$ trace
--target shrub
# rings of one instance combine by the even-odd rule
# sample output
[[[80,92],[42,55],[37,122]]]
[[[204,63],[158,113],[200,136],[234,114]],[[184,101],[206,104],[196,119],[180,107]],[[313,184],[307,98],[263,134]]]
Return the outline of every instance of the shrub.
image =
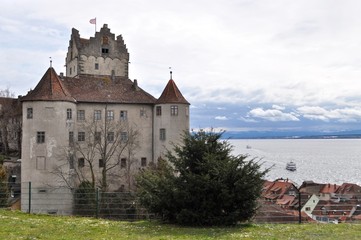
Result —
[[[226,140],[221,140],[222,133],[200,131],[193,134],[184,134],[183,139],[183,145],[174,146],[174,153],[168,151],[167,158],[169,162],[160,159],[157,167],[148,169],[141,173],[137,178],[138,192],[141,204],[151,212],[159,215],[163,220],[184,225],[231,225],[251,219],[257,210],[257,200],[260,195],[263,184],[263,178],[267,171],[261,171],[258,162],[254,159],[247,159],[246,155],[235,156],[231,155],[232,147]]]

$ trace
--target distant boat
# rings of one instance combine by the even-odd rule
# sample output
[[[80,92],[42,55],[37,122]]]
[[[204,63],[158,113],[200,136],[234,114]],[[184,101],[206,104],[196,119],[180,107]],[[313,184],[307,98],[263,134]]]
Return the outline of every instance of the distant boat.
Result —
[[[286,166],[286,170],[292,171],[296,171],[296,163],[295,163],[292,161],[291,161],[287,163]]]

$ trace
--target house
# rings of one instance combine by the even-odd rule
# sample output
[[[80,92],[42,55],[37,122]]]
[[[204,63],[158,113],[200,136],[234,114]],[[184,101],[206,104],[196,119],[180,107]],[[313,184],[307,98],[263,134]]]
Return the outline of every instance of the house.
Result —
[[[338,190],[340,186],[335,184],[331,184],[329,182],[328,184],[324,184],[322,188],[321,188],[319,192],[319,196],[320,200],[322,200],[327,201],[332,199],[336,197],[336,193]]]
[[[298,190],[297,188],[291,181],[287,180],[277,180],[273,182],[265,181],[263,190],[262,194],[262,198],[267,202],[274,203],[281,206],[285,208],[297,208],[298,204]]]
[[[357,201],[361,201],[361,186],[351,183],[343,183],[335,192],[334,198],[338,199],[341,201],[346,201],[352,199],[356,199]]]
[[[171,76],[160,97],[156,98],[141,88],[137,80],[130,80],[128,76],[129,53],[121,35],[115,37],[106,24],[89,39],[81,38],[78,30],[72,29],[66,60],[66,77],[63,73],[58,74],[52,66],[49,67],[35,88],[22,98],[22,120],[23,124],[21,182],[31,183],[22,193],[22,211],[28,211],[31,198],[31,212],[48,212],[69,215],[72,211],[72,198],[71,191],[84,181],[89,181],[108,191],[132,190],[134,186],[134,175],[141,169],[157,163],[158,159],[164,157],[165,151],[172,148],[173,144],[179,144],[183,133],[189,130],[189,103],[183,96]]]

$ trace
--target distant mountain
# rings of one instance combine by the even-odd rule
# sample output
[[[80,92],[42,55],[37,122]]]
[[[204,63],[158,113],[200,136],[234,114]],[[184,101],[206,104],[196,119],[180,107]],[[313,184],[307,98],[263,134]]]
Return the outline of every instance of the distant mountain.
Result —
[[[361,138],[361,130],[354,130],[352,131],[332,132],[328,132],[306,131],[293,132],[279,131],[250,131],[246,132],[228,131],[223,134],[223,139],[321,139],[356,138]]]

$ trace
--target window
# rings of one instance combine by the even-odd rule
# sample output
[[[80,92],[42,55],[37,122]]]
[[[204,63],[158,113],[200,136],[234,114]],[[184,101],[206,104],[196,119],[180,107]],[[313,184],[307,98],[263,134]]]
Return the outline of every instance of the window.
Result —
[[[109,49],[107,48],[102,48],[102,53],[105,54],[109,53]]]
[[[70,144],[74,142],[74,132],[70,131],[69,134],[69,142]]]
[[[114,132],[108,132],[107,137],[108,142],[114,142],[114,135],[115,137]]]
[[[121,137],[121,141],[125,142],[129,139],[128,138],[127,132],[121,132],[120,139]]]
[[[141,165],[142,167],[146,167],[147,165],[147,160],[144,156],[142,159],[141,157]]]
[[[33,117],[33,108],[27,108],[27,119],[32,119]]]
[[[99,168],[103,168],[105,165],[105,163],[103,159],[99,159]]]
[[[78,141],[85,141],[85,132],[78,132]]]
[[[171,116],[177,116],[178,114],[178,106],[176,105],[172,105],[171,108]]]
[[[71,155],[69,157],[69,167],[70,169],[74,169],[74,157],[75,156]]]
[[[127,114],[128,116],[127,111],[122,110],[121,112],[120,110],[120,120],[125,121],[127,120]]]
[[[112,121],[110,120],[114,120],[114,111],[112,110],[107,110],[107,120]]]
[[[94,136],[94,140],[96,143],[100,143],[101,141],[101,132],[95,132]]]
[[[312,209],[310,207],[305,207],[307,208],[304,210],[309,211]]]
[[[43,131],[38,131],[37,134],[37,143],[44,143],[45,141],[45,132]]]
[[[78,167],[81,168],[85,166],[85,162],[84,158],[79,158],[78,161]]]
[[[94,113],[94,120],[101,120],[101,110],[95,110]]]
[[[70,76],[72,73],[72,68],[70,67],[69,71],[70,69]]]
[[[46,168],[46,158],[43,156],[38,156],[36,159],[36,169],[39,170],[45,170]]]
[[[166,129],[162,128],[160,130],[160,140],[164,141],[165,139],[166,141]]]
[[[146,112],[144,107],[143,106],[140,110],[140,117],[146,117]]]
[[[67,118],[65,119],[70,120],[72,119],[72,109],[67,109]]]
[[[126,168],[127,164],[127,162],[126,158],[121,158],[121,166],[120,164],[121,168]]]
[[[157,106],[156,109],[156,116],[161,116],[162,114],[162,110],[161,106]]]
[[[95,63],[95,70],[98,70],[99,68],[99,64],[97,63]]]
[[[84,121],[85,119],[85,110],[78,110],[77,113],[77,120],[80,121]]]
[[[189,107],[186,107],[185,112],[186,110],[186,117],[190,116],[189,115]]]

